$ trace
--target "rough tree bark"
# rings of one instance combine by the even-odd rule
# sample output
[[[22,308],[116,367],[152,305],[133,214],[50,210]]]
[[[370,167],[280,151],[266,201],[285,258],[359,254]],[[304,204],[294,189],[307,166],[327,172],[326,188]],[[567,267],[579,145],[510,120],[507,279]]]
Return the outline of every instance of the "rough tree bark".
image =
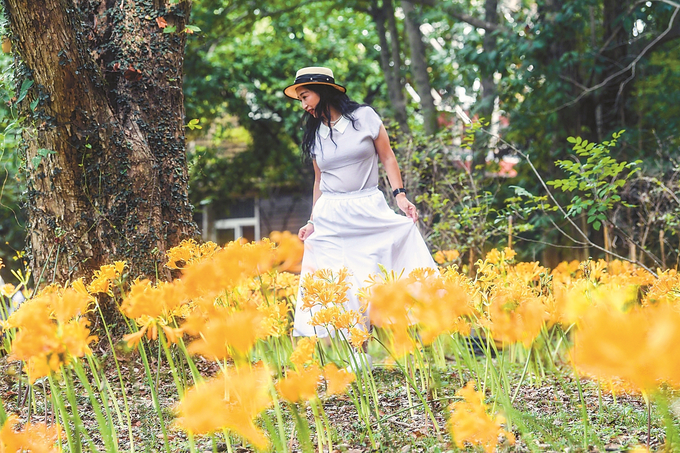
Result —
[[[14,48],[22,62],[17,68],[18,80],[31,79],[34,85],[20,107],[28,118],[24,135],[27,183],[27,208],[31,265],[36,277],[46,268],[45,276],[60,282],[72,280],[115,260],[126,260],[132,275],[165,276],[161,263],[167,248],[196,233],[188,197],[188,176],[185,153],[182,78],[183,53],[186,36],[183,32],[190,10],[190,3],[165,0],[3,0]],[[176,27],[175,33],[162,33],[164,24]]]
[[[404,13],[406,30],[408,36],[411,60],[411,70],[414,80],[415,88],[420,98],[420,104],[424,122],[425,133],[429,135],[436,133],[437,129],[437,110],[434,104],[434,99],[431,93],[432,88],[429,80],[428,65],[426,59],[426,52],[420,29],[420,22],[412,3],[406,0],[402,0],[401,5]]]

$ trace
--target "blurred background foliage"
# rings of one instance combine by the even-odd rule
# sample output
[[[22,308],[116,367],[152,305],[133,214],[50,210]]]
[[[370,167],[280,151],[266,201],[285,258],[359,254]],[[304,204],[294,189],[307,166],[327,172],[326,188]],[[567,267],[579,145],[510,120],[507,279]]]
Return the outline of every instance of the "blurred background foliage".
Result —
[[[21,206],[21,196],[23,190],[22,155],[20,151],[21,131],[21,122],[12,106],[16,100],[15,89],[12,79],[12,58],[3,52],[0,56],[0,257],[8,269],[20,269],[24,267],[23,262],[15,259],[24,249],[26,236],[25,228],[25,216]]]
[[[680,86],[680,19],[676,2],[624,0],[418,0],[406,1],[384,0],[194,0],[191,23],[200,29],[189,38],[185,58],[185,86],[186,122],[197,119],[202,128],[187,128],[192,203],[196,206],[219,197],[310,192],[313,178],[310,164],[302,162],[299,151],[302,109],[281,94],[301,66],[330,66],[353,99],[373,105],[387,124],[409,188],[424,215],[422,226],[434,250],[455,248],[461,252],[460,264],[474,261],[484,250],[514,240],[522,259],[541,259],[549,265],[558,260],[603,256],[588,241],[654,265],[678,263],[678,165]],[[608,210],[605,231],[593,228],[586,214],[573,220],[589,239],[579,240],[572,224],[554,211],[554,202],[516,196],[518,188],[535,197],[546,196],[540,180],[516,150],[529,157],[545,181],[566,177],[554,161],[576,159],[567,137],[578,137],[598,143],[625,129],[610,157],[619,161],[641,161],[640,171],[619,190],[622,202]],[[20,173],[15,141],[11,131],[4,134],[1,234],[16,248],[21,248]],[[472,118],[485,118],[492,135],[474,129],[474,141],[465,141],[470,128],[456,110]],[[7,103],[0,106],[4,126],[14,121]],[[558,193],[555,200],[566,207],[574,194]],[[638,248],[645,248],[659,259],[645,258]],[[517,164],[502,172],[508,158]],[[4,81],[10,61],[4,59]]]

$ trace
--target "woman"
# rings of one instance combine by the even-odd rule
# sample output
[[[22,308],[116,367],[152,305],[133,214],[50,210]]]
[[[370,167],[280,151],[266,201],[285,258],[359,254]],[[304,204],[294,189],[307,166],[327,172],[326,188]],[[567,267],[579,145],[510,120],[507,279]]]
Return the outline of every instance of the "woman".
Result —
[[[408,199],[404,189],[399,168],[386,131],[377,113],[369,106],[352,101],[345,93],[345,88],[337,84],[330,69],[322,67],[307,67],[298,71],[294,83],[284,90],[285,95],[302,103],[305,123],[302,150],[305,157],[312,157],[315,174],[312,217],[299,231],[299,238],[305,242],[301,278],[320,269],[338,270],[345,267],[350,271],[352,286],[345,309],[359,310],[361,305],[355,294],[365,283],[369,275],[380,272],[379,264],[398,273],[403,270],[406,275],[415,268],[436,266],[416,225],[418,214],[416,208]],[[313,311],[300,309],[304,295],[301,290],[298,295],[293,335],[327,337],[325,329],[309,325]],[[399,207],[406,216],[396,214],[391,210],[378,186],[378,160],[382,163]],[[366,312],[366,329],[370,327]]]

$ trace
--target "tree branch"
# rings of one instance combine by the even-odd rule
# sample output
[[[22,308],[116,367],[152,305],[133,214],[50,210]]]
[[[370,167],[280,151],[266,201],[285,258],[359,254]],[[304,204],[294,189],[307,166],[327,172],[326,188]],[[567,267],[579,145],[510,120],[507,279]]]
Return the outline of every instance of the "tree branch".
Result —
[[[574,105],[589,94],[600,89],[607,85],[612,81],[629,71],[632,71],[631,76],[621,83],[617,97],[617,101],[623,89],[627,83],[635,77],[635,71],[637,63],[656,45],[674,30],[674,25],[675,19],[680,9],[680,4],[673,12],[673,14],[665,31],[658,36],[642,50],[630,64],[606,78],[601,82],[593,86],[582,91],[576,98],[553,109],[535,113],[539,115],[545,115],[550,114]],[[680,33],[680,28],[677,29]]]
[[[624,88],[627,84],[629,82],[635,78],[636,72],[636,65],[639,60],[653,47],[663,40],[664,37],[669,34],[674,27],[673,26],[676,17],[680,11],[680,5],[678,5],[674,11],[668,25],[667,29],[655,39],[645,47],[641,53],[637,56],[633,62],[629,65],[631,69],[631,75],[620,84],[617,96],[615,105],[617,105]],[[680,28],[676,31],[680,32]]]
[[[461,12],[457,10],[454,6],[448,6],[443,9],[447,13],[451,16],[459,20],[467,23],[477,28],[482,28],[488,32],[499,31],[510,34],[511,30],[501,25],[486,21]]]
[[[567,222],[569,222],[577,233],[585,240],[582,242],[603,252],[618,259],[636,264],[658,278],[658,274],[638,260],[633,260],[608,250],[591,241],[587,234],[577,225],[567,213],[559,202],[555,198],[542,177],[527,154],[521,151],[511,144],[496,134],[494,134],[484,128],[480,128],[479,130],[495,138],[513,150],[519,155],[524,158],[539,181],[545,191]],[[471,120],[460,117],[469,125]],[[582,243],[580,241],[576,243]]]

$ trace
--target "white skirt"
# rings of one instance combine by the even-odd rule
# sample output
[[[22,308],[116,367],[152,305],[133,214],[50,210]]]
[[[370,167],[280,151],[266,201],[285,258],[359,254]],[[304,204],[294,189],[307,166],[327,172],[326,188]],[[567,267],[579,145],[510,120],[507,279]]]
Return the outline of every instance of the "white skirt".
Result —
[[[313,209],[314,231],[304,242],[304,252],[301,270],[301,280],[308,274],[323,269],[339,270],[345,266],[350,272],[352,285],[345,308],[349,310],[360,310],[361,305],[355,294],[365,283],[369,276],[380,272],[378,265],[382,265],[389,271],[393,270],[398,274],[403,270],[406,276],[415,268],[438,268],[435,263],[415,223],[408,217],[397,214],[390,209],[381,191],[376,187],[353,192],[343,193],[323,193],[317,201]],[[325,328],[308,324],[315,310],[301,310],[303,294],[300,286],[297,298],[293,332],[293,336],[315,336],[324,337],[329,335]],[[366,312],[366,328],[370,326]]]

